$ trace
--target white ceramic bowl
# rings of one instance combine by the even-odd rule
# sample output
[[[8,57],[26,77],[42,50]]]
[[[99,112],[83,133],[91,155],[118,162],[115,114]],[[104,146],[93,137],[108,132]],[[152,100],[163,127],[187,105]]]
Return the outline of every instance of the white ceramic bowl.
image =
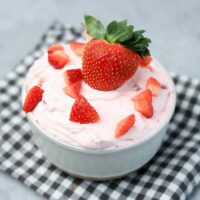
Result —
[[[41,150],[46,157],[55,165],[66,172],[77,177],[82,178],[97,180],[105,180],[117,178],[124,176],[142,166],[150,160],[156,153],[161,145],[162,141],[170,120],[174,112],[176,101],[176,97],[175,93],[172,93],[172,103],[170,108],[169,106],[169,113],[166,119],[161,123],[159,125],[158,129],[153,133],[128,145],[123,146],[119,148],[115,149],[94,150],[81,148],[62,143],[57,141],[48,134],[43,133],[41,129],[28,117],[31,127],[33,135],[34,140],[37,145]],[[174,85],[172,80],[169,76],[171,86],[174,90]]]

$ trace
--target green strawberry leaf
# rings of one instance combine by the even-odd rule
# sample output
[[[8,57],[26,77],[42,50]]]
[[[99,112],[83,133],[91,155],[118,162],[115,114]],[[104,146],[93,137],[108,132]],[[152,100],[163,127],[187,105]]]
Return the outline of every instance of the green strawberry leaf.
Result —
[[[131,38],[132,37],[133,27],[134,26],[129,25],[128,27],[127,23],[127,20],[125,20],[120,22],[114,21],[112,22],[108,25],[106,30],[107,30],[106,40],[110,42],[111,43],[117,43],[117,42],[119,43],[127,40]]]
[[[134,35],[133,37],[126,41],[121,43],[123,45],[130,49],[131,49],[136,52],[142,57],[149,56],[150,54],[150,52],[148,48],[149,47],[149,43],[151,43],[151,40],[148,38],[143,37],[145,36],[140,35],[136,36]]]
[[[120,44],[130,49],[139,54],[142,58],[151,54],[148,48],[151,41],[149,38],[144,37],[143,33],[146,31],[142,30],[134,31],[134,26],[130,25],[127,24],[127,20],[119,21],[121,22],[113,21],[111,22],[105,29],[103,25],[100,21],[93,17],[89,15],[85,15],[85,23],[83,23],[83,25],[86,29],[88,34],[92,37],[96,38],[97,39],[105,40],[110,43],[113,44]]]
[[[104,39],[106,35],[106,31],[104,27],[101,22],[92,16],[88,15],[86,15],[84,16],[85,20],[85,24],[84,22],[83,25],[86,29],[88,34],[93,37],[99,39]]]

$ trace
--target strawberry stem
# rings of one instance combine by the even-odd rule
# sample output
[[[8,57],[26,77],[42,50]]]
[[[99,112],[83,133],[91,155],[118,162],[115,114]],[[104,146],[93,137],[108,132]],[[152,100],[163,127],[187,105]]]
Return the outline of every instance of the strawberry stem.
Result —
[[[142,58],[150,55],[150,52],[148,48],[151,41],[149,38],[144,37],[143,33],[146,31],[142,30],[134,31],[134,26],[130,25],[127,24],[127,20],[119,21],[120,22],[114,21],[113,21],[107,25],[106,30],[105,28],[101,22],[92,16],[88,15],[85,15],[84,18],[85,18],[85,22],[81,24],[86,28],[88,34],[92,37],[97,38],[95,39],[105,40],[112,44],[120,44],[130,49],[139,54]]]

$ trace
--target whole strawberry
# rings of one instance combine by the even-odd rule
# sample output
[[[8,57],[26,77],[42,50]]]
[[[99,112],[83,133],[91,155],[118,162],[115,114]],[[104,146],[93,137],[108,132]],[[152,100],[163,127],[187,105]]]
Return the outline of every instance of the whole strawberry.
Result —
[[[109,90],[113,90],[117,88],[123,84],[127,80],[132,77],[132,76],[136,71],[138,64],[137,59],[138,61],[138,55],[131,50],[119,44],[110,44],[104,40],[100,40],[94,39],[89,42],[85,50],[83,58],[83,74],[85,82],[93,88],[98,90],[102,90],[106,91]]]
[[[95,19],[94,17],[86,15],[84,25],[89,35],[95,39],[90,40],[85,48],[83,55],[83,78],[86,83],[91,87],[98,90],[106,91],[113,90],[121,86],[125,82],[133,76],[137,69],[138,65],[139,56],[142,58],[146,56],[150,55],[148,48],[149,44],[151,41],[143,36],[144,31],[133,31],[133,26],[127,25],[127,21],[123,21],[119,22],[114,21],[109,24],[106,29],[104,27],[101,22]]]

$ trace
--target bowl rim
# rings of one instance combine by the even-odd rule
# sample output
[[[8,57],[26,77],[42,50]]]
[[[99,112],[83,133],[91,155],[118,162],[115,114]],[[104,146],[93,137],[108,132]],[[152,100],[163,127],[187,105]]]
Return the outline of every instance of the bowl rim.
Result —
[[[75,146],[75,145],[68,144],[61,141],[55,139],[49,134],[45,134],[43,130],[42,130],[35,124],[30,115],[26,114],[29,124],[30,123],[38,130],[39,134],[43,136],[53,144],[57,145],[63,148],[65,148],[72,151],[75,151],[83,153],[94,154],[107,154],[121,151],[141,145],[145,143],[154,137],[158,134],[159,134],[162,129],[168,124],[172,117],[174,113],[176,104],[176,99],[177,99],[176,95],[175,86],[173,81],[167,70],[155,59],[152,60],[155,61],[156,61],[160,68],[161,67],[165,72],[165,73],[170,81],[170,85],[172,89],[173,92],[171,93],[172,99],[172,105],[171,105],[169,113],[167,117],[163,122],[159,124],[158,128],[153,132],[152,133],[129,144],[121,146],[117,148],[99,149],[93,149]],[[22,93],[21,91],[22,100],[24,95],[25,89],[25,85],[27,84],[24,84],[22,88]],[[29,71],[26,76],[27,77],[28,76],[30,71]],[[25,81],[26,83],[26,79],[25,77]]]

